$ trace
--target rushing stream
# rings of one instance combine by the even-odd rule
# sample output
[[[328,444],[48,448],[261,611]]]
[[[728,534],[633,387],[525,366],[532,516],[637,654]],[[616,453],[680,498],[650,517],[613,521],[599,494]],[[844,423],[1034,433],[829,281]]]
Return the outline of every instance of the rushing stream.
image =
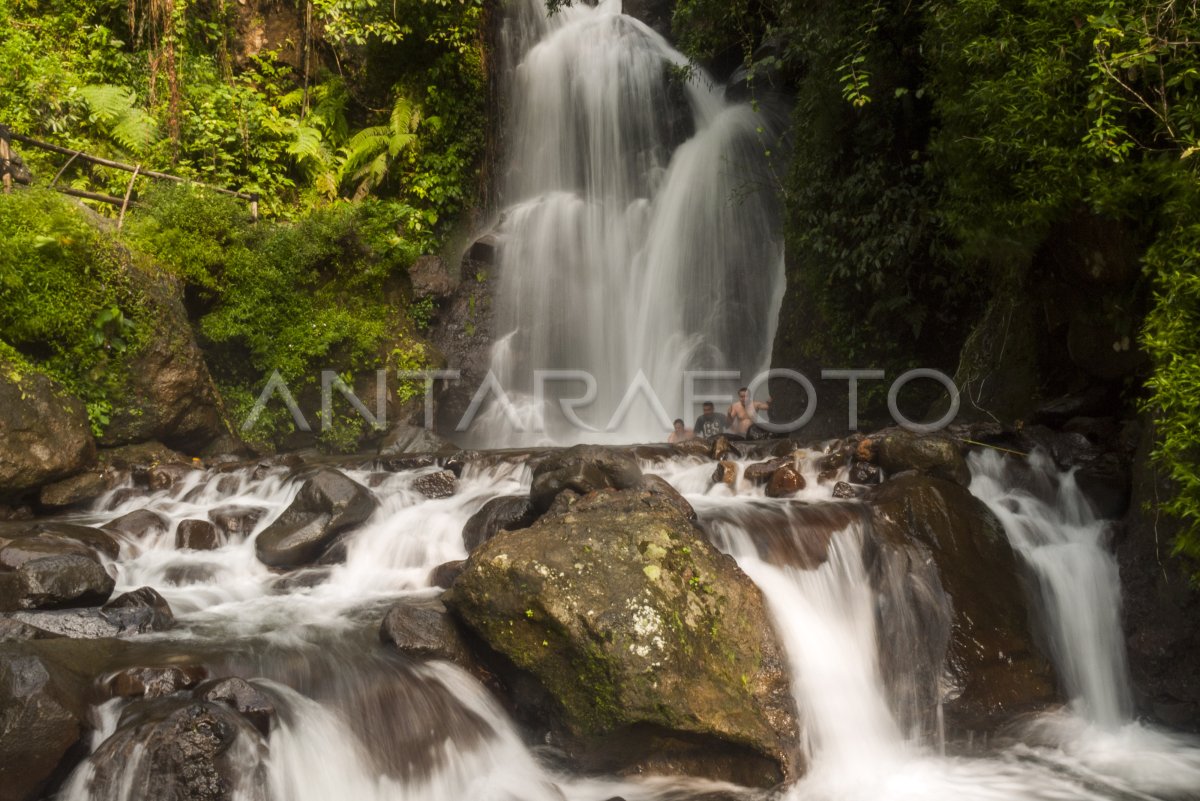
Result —
[[[152,585],[170,601],[182,625],[155,638],[206,658],[219,673],[247,677],[273,698],[279,713],[265,754],[244,753],[245,780],[236,797],[247,801],[525,799],[529,801],[700,798],[717,788],[750,799],[762,793],[685,778],[611,779],[564,774],[558,762],[529,747],[486,688],[450,662],[411,663],[378,642],[376,631],[385,606],[402,595],[430,595],[429,570],[448,560],[466,557],[460,533],[468,517],[490,498],[529,489],[530,473],[517,457],[469,463],[452,498],[430,500],[411,489],[418,472],[347,471],[381,498],[379,510],[349,541],[345,563],[284,578],[265,569],[254,556],[253,539],[292,500],[299,486],[281,469],[257,473],[198,471],[170,490],[127,498],[118,488],[79,519],[95,525],[138,507],[155,510],[171,522],[163,536],[124,541],[117,561],[118,591]],[[750,484],[709,486],[712,462],[682,459],[642,466],[666,478],[690,500],[714,543],[732,555],[763,591],[788,656],[797,703],[805,720],[809,773],[785,792],[794,799],[1133,799],[1194,796],[1200,788],[1200,749],[1193,741],[1131,721],[1117,610],[1120,602],[1113,560],[1105,548],[1105,522],[1095,519],[1070,477],[1037,454],[1025,464],[987,454],[972,457],[973,491],[1000,515],[1016,548],[1039,577],[1037,607],[1072,704],[1024,723],[1006,739],[970,748],[913,733],[893,716],[880,666],[877,605],[886,601],[871,587],[862,557],[868,523],[854,502],[830,502],[831,485],[810,474],[808,487],[794,500],[772,500]],[[180,521],[232,505],[264,510],[252,529],[212,551],[175,550],[173,530]],[[136,757],[121,767],[118,781],[95,782],[96,762],[84,762],[61,793],[67,801],[137,799],[143,779]],[[815,527],[830,536],[828,558],[813,570],[804,565],[801,532]],[[113,732],[122,701],[111,701],[95,710],[95,749]]]

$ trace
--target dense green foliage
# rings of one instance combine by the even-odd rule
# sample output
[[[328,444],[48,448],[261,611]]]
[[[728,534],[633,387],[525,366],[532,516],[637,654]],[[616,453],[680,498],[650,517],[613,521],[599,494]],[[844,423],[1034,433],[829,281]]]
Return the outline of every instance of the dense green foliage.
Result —
[[[48,192],[25,192],[14,195],[0,195],[0,229],[5,230],[5,246],[0,249],[0,347],[52,376],[87,404],[93,427],[98,432],[107,421],[112,402],[111,393],[118,383],[124,355],[136,351],[154,322],[128,272],[128,256],[112,237],[97,229],[59,196]]]
[[[781,189],[789,208],[789,277],[822,320],[804,345],[848,361],[865,354],[891,367],[908,357],[953,368],[957,348],[994,297],[1011,303],[1016,294],[1058,280],[1070,313],[1090,313],[1113,329],[1147,309],[1141,341],[1154,366],[1143,403],[1156,417],[1161,440],[1156,456],[1182,489],[1168,509],[1187,522],[1177,547],[1200,556],[1200,386],[1196,332],[1200,310],[1195,281],[1200,262],[1200,8],[1177,0],[942,0],[843,3],[826,0],[767,0],[759,4],[680,0],[673,18],[680,40],[702,61],[732,50],[742,54],[758,86],[773,85],[795,95],[793,168]],[[1141,256],[1142,277],[1119,288],[1098,289],[1091,311],[1072,296],[1069,277],[1048,274],[1043,249],[1070,234],[1071,222],[1097,219],[1132,242]]]
[[[418,334],[433,312],[427,303],[409,306],[402,276],[418,255],[437,249],[477,195],[485,110],[482,0],[408,0],[385,4],[357,0],[271,1],[251,6],[215,0],[0,0],[0,69],[6,77],[0,100],[0,124],[56,144],[261,196],[261,209],[277,222],[251,223],[245,202],[192,188],[139,179],[122,233],[95,226],[75,204],[42,192],[20,192],[0,204],[0,225],[12,238],[0,264],[0,338],[8,355],[54,376],[89,403],[97,433],[104,429],[107,411],[120,403],[122,354],[134,351],[153,326],[129,280],[131,263],[168,271],[181,280],[188,313],[235,425],[244,418],[268,377],[276,370],[309,410],[323,369],[337,368],[347,381],[385,366],[421,367],[428,358]],[[58,183],[88,191],[124,196],[130,174],[74,160],[58,177]],[[37,185],[49,184],[68,158],[17,143]],[[276,403],[248,437],[276,443],[291,429],[291,417]],[[330,447],[354,447],[363,424],[348,415],[324,436]],[[113,207],[100,205],[99,215],[116,215]]]
[[[105,0],[0,0],[0,63],[7,77],[0,101],[0,121],[18,131],[91,153],[137,163],[216,185],[260,193],[265,210],[290,217],[326,199],[372,195],[401,201],[409,233],[430,243],[473,198],[483,134],[482,6],[479,0],[410,1],[385,5],[348,0],[317,2],[315,17],[288,0],[262,5],[274,25],[294,28],[262,50],[243,31],[265,23],[248,8],[221,0],[151,0],[146,5]],[[78,188],[123,195],[128,174],[74,164],[62,179]],[[66,159],[23,148],[36,176],[49,180]]]

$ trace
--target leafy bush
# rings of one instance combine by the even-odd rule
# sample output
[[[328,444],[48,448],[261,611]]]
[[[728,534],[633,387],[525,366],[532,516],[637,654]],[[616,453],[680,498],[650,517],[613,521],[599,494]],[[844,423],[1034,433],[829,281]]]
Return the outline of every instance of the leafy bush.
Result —
[[[88,222],[75,205],[53,192],[30,190],[0,196],[0,228],[6,232],[5,247],[0,249],[0,339],[38,369],[44,371],[86,402],[93,413],[93,425],[100,428],[111,390],[116,386],[121,357],[138,349],[152,324],[144,299],[129,278],[127,256],[113,238]]]

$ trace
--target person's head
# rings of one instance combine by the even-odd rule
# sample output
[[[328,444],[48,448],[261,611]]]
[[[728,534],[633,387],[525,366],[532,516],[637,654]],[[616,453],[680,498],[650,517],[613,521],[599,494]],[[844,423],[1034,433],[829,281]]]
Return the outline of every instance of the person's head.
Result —
[[[702,409],[704,414],[710,414],[714,412],[714,403],[706,401],[702,405]]]
[[[681,433],[684,431],[685,427],[684,421],[681,419],[674,419],[673,424],[675,431]]]
[[[744,403],[746,402],[748,395],[748,387],[743,387],[738,390],[738,396],[740,401]]]

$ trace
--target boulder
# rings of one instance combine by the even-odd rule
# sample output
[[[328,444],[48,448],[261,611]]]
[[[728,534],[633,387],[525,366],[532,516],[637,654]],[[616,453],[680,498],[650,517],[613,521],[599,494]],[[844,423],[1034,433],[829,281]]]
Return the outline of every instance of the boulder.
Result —
[[[204,356],[197,343],[181,301],[182,290],[178,280],[161,271],[152,275],[131,265],[129,273],[156,319],[149,331],[149,340],[140,349],[125,355],[123,369],[113,372],[121,384],[117,393],[122,399],[100,439],[102,446],[116,446],[153,440],[190,452],[197,452],[214,439],[231,434],[225,422],[219,394],[209,373]]]
[[[96,452],[86,409],[83,404],[45,375],[0,358],[0,496],[18,496],[28,491],[79,472],[95,462]]]
[[[412,481],[412,488],[428,498],[435,499],[450,497],[454,494],[457,484],[457,479],[455,473],[449,470],[442,470],[420,476]]]
[[[187,519],[179,523],[176,530],[175,545],[176,549],[207,550],[213,550],[219,547],[220,539],[215,526],[207,520]]]
[[[1039,709],[1057,701],[1056,684],[1050,664],[1035,646],[1022,574],[1002,526],[985,504],[955,482],[912,473],[890,480],[875,490],[871,499],[871,529],[867,560],[883,564],[888,553],[900,549],[912,569],[898,572],[920,579],[920,565],[936,565],[936,580],[952,605],[946,670],[950,685],[944,707],[948,726],[987,731],[1019,714]],[[940,603],[937,593],[913,589],[912,594]],[[936,643],[937,632],[925,632],[917,640]],[[920,617],[936,623],[939,617],[935,609]],[[896,652],[884,641],[880,657],[886,661],[889,651]]]
[[[0,548],[29,539],[67,543],[82,546],[97,557],[117,558],[120,550],[119,544],[108,532],[88,526],[52,521],[14,521],[0,524]]]
[[[76,677],[20,643],[9,643],[0,649],[0,801],[33,801],[41,797],[49,782],[69,767],[70,755],[81,747],[87,709],[82,699],[84,692]]]
[[[665,479],[657,475],[647,474],[637,483],[636,490],[651,493],[672,506],[690,521],[697,521],[697,514],[689,501],[681,494]]]
[[[83,505],[95,500],[113,487],[114,476],[108,473],[93,470],[85,472],[43,487],[39,495],[39,505],[51,509],[57,509]]]
[[[427,579],[430,586],[446,589],[450,587],[455,579],[460,575],[466,564],[466,560],[454,560],[440,564],[432,569]]]
[[[121,633],[141,633],[166,630],[175,626],[175,619],[167,601],[152,587],[142,587],[113,598],[101,607],[101,613],[108,621],[117,626]]]
[[[381,442],[378,452],[381,457],[396,457],[405,454],[445,454],[457,452],[458,448],[451,442],[426,428],[405,423],[398,423],[391,428]]]
[[[263,563],[273,567],[292,568],[312,563],[342,533],[366,521],[379,503],[368,489],[333,468],[322,468],[308,479],[290,506],[259,534],[255,542],[257,556]]]
[[[970,472],[962,455],[959,443],[951,437],[936,434],[920,435],[899,428],[876,436],[874,441],[878,449],[878,464],[890,474],[913,470],[965,486],[970,484]]]
[[[711,478],[712,484],[723,484],[729,487],[731,490],[736,491],[738,480],[738,466],[735,462],[729,461],[719,461]]]
[[[137,786],[139,797],[178,801],[232,801],[237,798],[258,797],[254,791],[265,784],[266,774],[262,759],[266,751],[266,744],[258,730],[224,703],[164,698],[138,702],[126,708],[115,733],[102,743],[89,759],[93,769],[90,789],[95,798],[115,797],[121,786]]]
[[[103,467],[130,472],[144,483],[151,468],[161,464],[190,464],[191,460],[186,456],[156,441],[149,441],[115,447],[102,448],[99,452],[99,461]]]
[[[208,518],[227,537],[244,537],[249,535],[266,511],[263,507],[232,505],[217,508],[208,512]]]
[[[445,597],[446,605],[502,659],[514,683],[528,688],[516,702],[533,724],[549,728],[579,766],[596,770],[684,772],[756,786],[771,786],[798,773],[798,726],[787,669],[760,592],[729,557],[718,552],[669,501],[653,492],[607,490],[560,498],[552,510],[527,529],[500,533],[475,551]]]
[[[148,488],[152,491],[162,491],[167,490],[177,485],[188,476],[196,472],[198,468],[191,464],[168,463],[157,465],[148,469],[146,477]]]
[[[743,473],[743,477],[752,484],[761,486],[769,483],[775,471],[782,467],[793,463],[792,458],[776,458],[771,460],[747,466]]]
[[[68,554],[42,556],[25,561],[16,571],[0,575],[0,611],[12,611],[32,609],[56,609],[97,605],[106,601],[113,590],[114,581],[97,561],[87,556]]]
[[[670,446],[678,455],[685,457],[698,457],[706,459],[710,457],[710,446],[705,440],[699,439],[688,439],[674,444]]]
[[[47,639],[58,636],[52,633],[38,628],[32,625],[10,617],[0,617],[0,644],[10,642],[20,642],[39,639]]]
[[[718,461],[737,458],[742,455],[740,450],[732,444],[726,436],[720,435],[712,441],[709,454],[711,458]]]
[[[848,478],[850,484],[871,486],[880,484],[882,476],[880,469],[877,465],[864,461],[856,461],[851,466]]]
[[[618,450],[592,445],[580,445],[549,455],[534,466],[530,499],[538,513],[546,511],[561,492],[569,490],[582,495],[605,488],[626,489],[635,487],[642,478],[642,473],[636,459],[627,453]]]
[[[111,698],[158,698],[189,690],[207,677],[207,669],[200,665],[152,667],[141,666],[125,668],[101,678],[98,683],[105,694]]]
[[[50,637],[78,640],[102,640],[116,637],[121,633],[120,628],[105,617],[97,606],[73,609],[20,611],[12,613],[8,619],[24,625],[32,627]]]
[[[832,492],[833,498],[847,500],[862,498],[866,493],[866,489],[860,485],[856,485],[845,482],[838,482],[834,487]]]
[[[386,614],[380,628],[380,640],[392,645],[408,656],[420,659],[442,659],[462,664],[468,662],[468,652],[455,621],[450,615],[442,601],[437,599],[405,598],[393,605]]]
[[[106,523],[101,527],[105,530],[120,533],[134,540],[138,540],[167,533],[168,524],[165,518],[150,509],[138,509]]]
[[[503,530],[514,530],[527,527],[535,521],[537,516],[530,501],[526,496],[500,496],[488,501],[465,523],[462,534],[463,543],[468,553]]]
[[[225,704],[245,718],[265,737],[269,734],[272,719],[277,715],[273,702],[261,691],[245,680],[237,677],[228,677],[208,680],[197,687],[193,694],[196,699]]]
[[[425,255],[417,258],[409,269],[409,275],[412,285],[413,293],[416,298],[432,297],[439,300],[447,297],[453,293],[456,286],[456,282],[445,262],[441,257],[434,255]]]
[[[806,479],[797,469],[790,464],[786,464],[776,469],[771,475],[766,490],[766,496],[774,498],[782,498],[789,497],[804,489],[806,485]]]

